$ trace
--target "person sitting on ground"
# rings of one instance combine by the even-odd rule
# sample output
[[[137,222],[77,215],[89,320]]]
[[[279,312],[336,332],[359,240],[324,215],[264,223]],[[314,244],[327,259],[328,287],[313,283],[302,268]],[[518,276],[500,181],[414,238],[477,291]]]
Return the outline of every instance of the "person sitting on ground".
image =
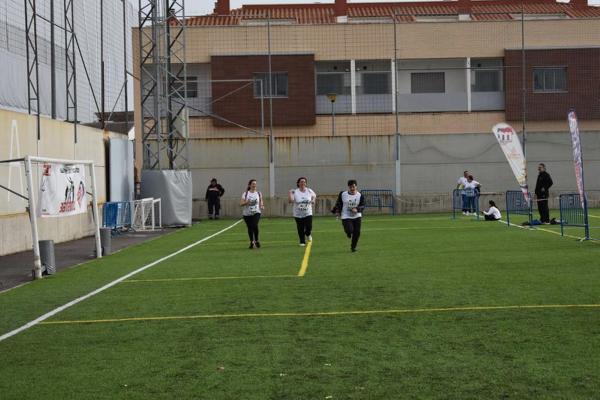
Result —
[[[494,201],[490,199],[489,204],[489,209],[486,211],[481,211],[482,215],[483,214],[486,221],[497,221],[501,219],[501,214]]]

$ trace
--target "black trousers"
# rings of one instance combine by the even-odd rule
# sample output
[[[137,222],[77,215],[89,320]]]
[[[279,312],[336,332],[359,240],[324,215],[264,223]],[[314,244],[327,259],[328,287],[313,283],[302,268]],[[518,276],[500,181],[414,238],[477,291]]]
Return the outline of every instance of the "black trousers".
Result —
[[[244,220],[246,224],[249,238],[250,242],[259,242],[259,231],[258,226],[261,214],[257,213],[250,216],[243,216]]]
[[[312,229],[312,216],[308,216],[303,218],[295,218],[297,229],[299,239],[300,243],[305,243],[306,237],[311,235]]]
[[[538,197],[537,204],[541,222],[549,223],[550,221],[548,202],[548,198],[543,199]]]
[[[498,219],[497,219],[492,215],[484,215],[485,220],[488,221],[498,221]]]
[[[354,249],[356,248],[360,235],[361,229],[361,218],[356,218],[352,219],[342,219],[342,223],[344,231],[349,238],[351,238],[351,248]]]
[[[208,204],[208,212],[209,216],[213,216],[213,210],[214,212],[214,216],[218,217],[219,216],[220,206],[220,198],[218,197],[215,199],[208,198],[207,202]]]

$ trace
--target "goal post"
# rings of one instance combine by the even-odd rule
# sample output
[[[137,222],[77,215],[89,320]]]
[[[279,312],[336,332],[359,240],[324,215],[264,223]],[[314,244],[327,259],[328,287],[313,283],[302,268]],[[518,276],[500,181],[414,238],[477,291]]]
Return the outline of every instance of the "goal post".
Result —
[[[6,163],[23,162],[26,176],[27,193],[26,197],[10,189],[3,186],[1,187],[12,193],[23,198],[27,201],[27,210],[30,220],[32,235],[32,244],[34,256],[34,263],[33,270],[35,279],[42,279],[42,268],[40,255],[38,221],[38,206],[39,199],[37,190],[41,185],[34,186],[34,165],[42,163],[53,164],[62,164],[66,166],[79,165],[83,165],[89,168],[90,174],[91,193],[88,192],[83,183],[82,193],[92,195],[92,212],[95,226],[94,227],[95,245],[97,258],[102,258],[102,252],[100,234],[100,221],[97,203],[98,198],[97,193],[95,166],[94,162],[90,160],[78,160],[62,159],[32,156],[27,155],[23,158],[8,160],[2,160],[0,163]],[[73,184],[70,189],[69,194],[73,200],[76,193]],[[85,204],[86,211],[87,213],[87,204]]]

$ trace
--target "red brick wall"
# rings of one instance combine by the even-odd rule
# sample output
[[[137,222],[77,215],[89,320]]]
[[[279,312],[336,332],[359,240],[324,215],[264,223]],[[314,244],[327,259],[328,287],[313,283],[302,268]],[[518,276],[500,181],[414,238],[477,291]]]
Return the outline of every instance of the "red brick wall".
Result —
[[[288,98],[273,98],[273,126],[291,126],[314,125],[316,121],[315,110],[315,76],[314,55],[272,55],[272,72],[288,72]],[[224,97],[214,103],[212,109],[214,114],[244,126],[259,127],[261,123],[261,104],[260,99],[255,99],[252,84],[232,94],[227,95],[231,92],[241,88],[247,82],[226,83],[212,82],[212,101]],[[268,73],[268,56],[211,56],[211,72],[213,80],[254,79],[254,73]],[[265,98],[264,105],[265,126],[269,127],[269,100]],[[224,127],[233,125],[213,117],[214,126]]]
[[[575,108],[579,119],[600,119],[600,48],[588,48],[586,49],[560,49],[526,50],[526,119],[534,121],[545,120],[566,120],[566,116],[570,108]],[[505,50],[505,92],[506,120],[521,120],[522,108],[522,73],[521,66],[522,54],[520,50]],[[552,67],[567,66],[567,93],[538,93],[533,91],[533,67]]]

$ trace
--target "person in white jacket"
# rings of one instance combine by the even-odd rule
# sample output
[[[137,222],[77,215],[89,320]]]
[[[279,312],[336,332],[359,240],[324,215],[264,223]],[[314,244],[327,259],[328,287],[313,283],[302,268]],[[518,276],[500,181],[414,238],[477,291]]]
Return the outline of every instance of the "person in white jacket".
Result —
[[[489,209],[486,211],[481,211],[486,221],[497,221],[501,219],[501,214],[494,201],[490,199],[489,204]]]

